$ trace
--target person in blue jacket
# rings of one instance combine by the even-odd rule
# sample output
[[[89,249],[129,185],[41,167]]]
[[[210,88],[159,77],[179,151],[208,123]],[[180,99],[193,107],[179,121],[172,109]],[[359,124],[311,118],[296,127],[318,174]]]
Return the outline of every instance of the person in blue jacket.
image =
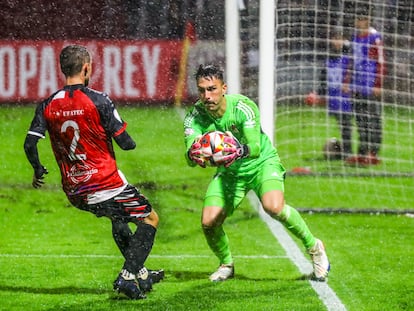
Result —
[[[382,104],[381,100],[385,70],[384,50],[383,41],[379,32],[370,26],[369,9],[367,6],[358,10],[355,22],[356,29],[352,41],[352,70],[349,71],[350,88],[354,103],[354,109],[359,138],[358,154],[346,160],[349,164],[376,165],[380,163],[379,154],[382,141]]]
[[[352,155],[352,117],[353,115],[352,102],[350,98],[350,92],[345,89],[347,75],[350,64],[350,58],[348,54],[349,46],[348,41],[344,39],[340,28],[333,28],[328,36],[330,37],[328,55],[325,63],[325,67],[321,70],[320,82],[320,86],[317,93],[319,97],[324,97],[327,104],[327,110],[329,115],[335,118],[338,124],[341,138],[339,142],[339,149],[335,153],[339,159],[346,159]],[[329,140],[330,143],[338,144],[338,142],[334,140]],[[332,153],[334,150],[330,150]]]

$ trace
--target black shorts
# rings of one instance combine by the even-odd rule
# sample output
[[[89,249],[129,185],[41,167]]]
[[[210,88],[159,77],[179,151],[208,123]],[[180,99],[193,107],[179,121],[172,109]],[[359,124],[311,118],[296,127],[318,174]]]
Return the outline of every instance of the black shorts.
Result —
[[[149,216],[152,210],[152,207],[148,200],[144,195],[140,193],[138,189],[132,185],[128,185],[120,194],[110,199],[100,203],[92,204],[81,203],[80,201],[71,200],[72,204],[76,207],[82,210],[88,211],[94,214],[98,217],[102,217],[104,216],[113,219],[124,219],[126,220],[136,218],[145,218]]]

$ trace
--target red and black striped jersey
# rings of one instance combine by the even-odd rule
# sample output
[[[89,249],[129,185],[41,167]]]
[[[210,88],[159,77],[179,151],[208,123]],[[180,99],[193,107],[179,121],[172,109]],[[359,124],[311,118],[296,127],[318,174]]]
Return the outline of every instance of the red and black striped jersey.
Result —
[[[118,170],[113,149],[112,138],[125,132],[126,124],[119,115],[113,103],[107,95],[79,84],[80,85],[69,85],[56,92],[38,106],[31,124],[28,134],[45,137],[46,130],[49,134],[52,147],[61,175],[63,189],[68,196],[85,196],[100,191],[109,190],[121,187],[126,184],[126,181]]]

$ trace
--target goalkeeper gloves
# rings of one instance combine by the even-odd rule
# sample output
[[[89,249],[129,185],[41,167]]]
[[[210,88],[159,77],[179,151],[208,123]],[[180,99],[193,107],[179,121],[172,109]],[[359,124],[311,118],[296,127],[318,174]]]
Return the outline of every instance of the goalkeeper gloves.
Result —
[[[201,136],[195,139],[194,143],[193,143],[188,151],[188,157],[189,159],[203,168],[207,167],[206,166],[205,159],[200,156],[202,152],[201,151],[201,144],[199,141],[201,137]]]
[[[35,188],[41,188],[44,183],[43,178],[44,180],[44,175],[48,174],[48,170],[43,166],[39,166],[41,167],[36,168],[34,172],[32,183],[32,186]]]
[[[223,157],[224,163],[224,165],[226,168],[230,166],[238,159],[244,158],[249,156],[249,149],[247,145],[246,144],[242,144],[233,136],[231,132],[226,132],[227,136],[224,138],[224,142],[227,146],[225,147],[223,151],[229,154]]]

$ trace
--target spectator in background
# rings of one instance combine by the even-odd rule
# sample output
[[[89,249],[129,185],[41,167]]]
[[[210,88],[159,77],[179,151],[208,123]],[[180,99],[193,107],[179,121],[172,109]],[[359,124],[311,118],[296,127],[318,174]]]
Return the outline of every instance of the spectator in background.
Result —
[[[352,39],[352,69],[349,73],[349,79],[352,80],[350,85],[353,95],[353,103],[359,138],[358,155],[351,157],[347,159],[347,164],[376,165],[380,163],[378,156],[382,141],[382,109],[381,98],[384,73],[385,71],[384,64],[383,41],[379,32],[370,26],[369,10],[366,8],[358,11],[355,23],[356,29],[355,33]]]
[[[322,105],[327,103],[328,114],[336,119],[339,127],[341,138],[340,143],[335,139],[329,139],[324,148],[325,156],[328,159],[346,159],[352,155],[352,106],[349,89],[344,88],[347,76],[347,70],[350,64],[349,51],[349,42],[343,39],[342,29],[338,28],[334,28],[330,33],[329,48],[325,66],[321,71],[320,82],[320,86],[317,92],[311,92],[306,99],[307,104],[312,105]]]

